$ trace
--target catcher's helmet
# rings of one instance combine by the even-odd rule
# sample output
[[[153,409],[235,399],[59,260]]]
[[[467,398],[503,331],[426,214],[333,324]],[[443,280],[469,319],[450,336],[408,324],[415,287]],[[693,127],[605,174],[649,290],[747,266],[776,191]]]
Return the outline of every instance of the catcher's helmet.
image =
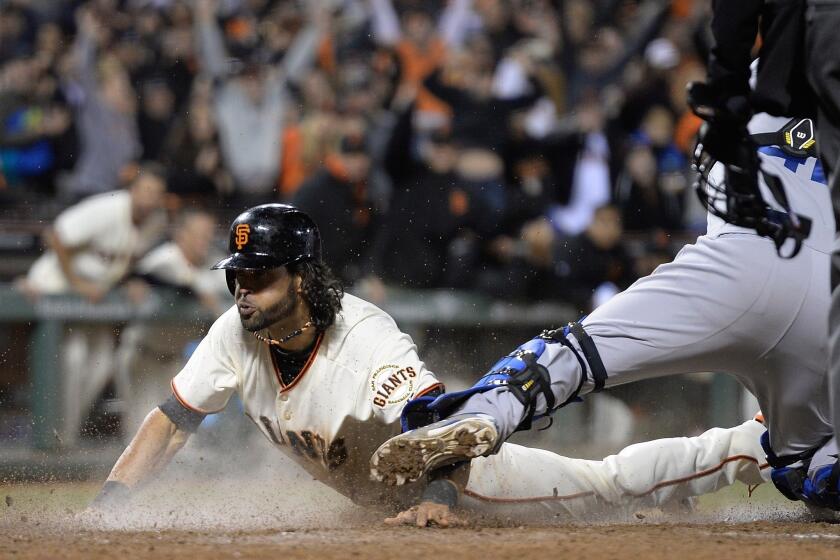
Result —
[[[234,293],[235,270],[247,270],[275,268],[307,260],[321,260],[321,245],[320,234],[316,224],[307,214],[293,206],[285,204],[265,204],[248,209],[237,217],[231,225],[229,236],[229,250],[231,254],[214,265],[212,269],[226,269],[228,288]]]

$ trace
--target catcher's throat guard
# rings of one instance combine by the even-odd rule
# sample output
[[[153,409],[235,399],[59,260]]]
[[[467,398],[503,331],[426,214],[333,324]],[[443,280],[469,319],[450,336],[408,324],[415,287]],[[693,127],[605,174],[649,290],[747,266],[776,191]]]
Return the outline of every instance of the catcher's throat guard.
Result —
[[[758,235],[772,239],[780,256],[787,258],[794,258],[801,249],[802,242],[809,236],[812,223],[810,218],[792,212],[781,178],[763,169],[757,150],[760,146],[774,145],[794,157],[815,157],[815,138],[813,122],[809,119],[792,119],[777,132],[749,135],[743,115],[750,113],[739,101],[722,105],[714,98],[706,84],[694,83],[689,86],[689,103],[696,114],[708,122],[701,128],[694,154],[693,170],[697,173],[694,188],[703,206],[712,214],[731,224],[755,230]],[[759,186],[759,172],[781,211],[770,207],[764,199]],[[711,177],[712,168],[719,162],[724,166],[724,181],[720,183]],[[788,253],[782,249],[788,239],[794,240]]]

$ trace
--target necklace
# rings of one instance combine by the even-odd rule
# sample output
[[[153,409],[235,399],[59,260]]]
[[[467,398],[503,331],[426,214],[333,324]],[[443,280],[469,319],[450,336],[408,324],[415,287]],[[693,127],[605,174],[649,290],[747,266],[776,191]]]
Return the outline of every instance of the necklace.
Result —
[[[257,332],[252,333],[257,339],[271,346],[278,346],[302,334],[307,329],[313,326],[312,320],[309,320],[301,327],[284,336],[277,340],[262,335]]]

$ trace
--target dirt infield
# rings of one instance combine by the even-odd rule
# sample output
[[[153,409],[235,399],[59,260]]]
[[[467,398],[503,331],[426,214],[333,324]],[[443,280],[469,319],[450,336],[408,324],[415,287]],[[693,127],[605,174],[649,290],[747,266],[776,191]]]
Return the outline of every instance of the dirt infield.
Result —
[[[375,527],[371,528],[317,529],[242,532],[163,531],[159,532],[87,531],[69,533],[45,531],[30,527],[5,528],[5,538],[0,541],[0,558],[32,559],[57,558],[80,559],[121,558],[134,560],[243,558],[264,559],[339,559],[356,558],[381,559],[412,558],[503,559],[586,558],[590,560],[625,558],[654,559],[787,559],[791,558],[836,559],[840,556],[840,528],[822,523],[784,523],[758,522],[750,524],[663,524],[529,527],[511,528],[487,527],[447,530]]]
[[[570,520],[540,503],[527,519],[520,510],[472,519],[471,528],[447,529],[388,528],[382,522],[382,514],[361,509],[282,459],[269,454],[263,461],[248,461],[259,468],[246,468],[240,455],[231,464],[219,465],[217,460],[204,455],[175,462],[163,477],[148,487],[128,509],[101,517],[80,515],[99,487],[100,482],[26,482],[0,481],[0,559],[63,559],[76,560],[115,558],[130,560],[209,560],[219,558],[287,559],[388,559],[429,558],[437,560],[556,559],[614,560],[618,558],[646,559],[787,560],[793,558],[840,559],[840,525],[812,522],[802,506],[786,501],[768,483],[751,492],[740,484],[702,498],[695,512],[635,511],[587,523]],[[209,463],[215,468],[203,471],[196,466]]]
[[[388,528],[381,523],[381,516],[356,507],[304,480],[287,487],[287,494],[271,493],[263,502],[258,501],[259,492],[231,495],[242,490],[241,483],[215,483],[211,486],[193,485],[187,494],[172,497],[172,487],[164,486],[139,512],[120,520],[119,515],[91,520],[78,515],[95,491],[97,483],[0,485],[0,508],[0,558],[25,560],[61,558],[73,560],[115,558],[134,560],[243,558],[266,559],[363,559],[446,558],[491,560],[506,558],[521,560],[555,558],[617,559],[777,559],[804,558],[814,559],[840,559],[840,525],[808,521],[805,512],[785,502],[766,484],[750,497],[742,486],[703,499],[697,512],[681,517],[656,511],[632,514],[628,521],[588,523],[546,520],[521,526],[518,519],[474,519],[471,528],[447,529]],[[292,487],[301,493],[291,496]]]

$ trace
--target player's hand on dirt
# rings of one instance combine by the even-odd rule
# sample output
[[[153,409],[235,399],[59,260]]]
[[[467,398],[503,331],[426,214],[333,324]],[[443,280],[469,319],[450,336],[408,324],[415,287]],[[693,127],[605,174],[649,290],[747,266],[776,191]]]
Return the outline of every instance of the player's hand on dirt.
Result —
[[[394,526],[403,525],[413,525],[418,527],[437,526],[443,528],[450,527],[463,526],[467,525],[467,521],[462,517],[455,514],[448,505],[425,501],[398,514],[394,517],[385,519],[385,524]]]

